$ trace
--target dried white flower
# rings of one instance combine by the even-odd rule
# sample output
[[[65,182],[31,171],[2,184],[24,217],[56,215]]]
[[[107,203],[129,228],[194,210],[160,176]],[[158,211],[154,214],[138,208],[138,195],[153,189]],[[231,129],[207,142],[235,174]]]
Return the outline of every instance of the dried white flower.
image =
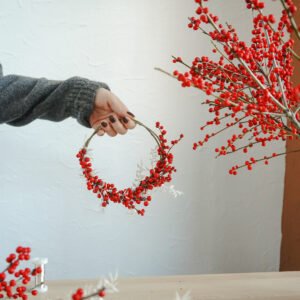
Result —
[[[106,290],[108,293],[112,293],[119,292],[118,288],[117,287],[118,272],[116,272],[115,275],[109,274],[109,279],[104,279],[104,285],[106,289]]]
[[[178,292],[176,292],[175,299],[173,300],[191,300],[191,298],[190,291],[187,291],[184,295],[180,296]]]
[[[176,190],[174,185],[169,185],[171,186],[163,186],[162,190],[168,192],[173,196],[175,197],[173,198],[177,198],[178,196],[182,196],[183,194],[183,192],[178,190]]]
[[[141,162],[137,164],[136,176],[133,185],[133,187],[137,187],[139,185],[140,181],[144,179],[147,174],[149,173],[150,169],[145,166],[142,160]],[[163,192],[169,192],[172,196],[176,198],[179,196],[183,195],[183,192],[176,190],[174,185],[169,185],[167,184],[162,187]],[[150,150],[150,160],[151,168],[154,168],[155,164],[159,160],[159,156],[157,152],[157,147],[156,147]]]

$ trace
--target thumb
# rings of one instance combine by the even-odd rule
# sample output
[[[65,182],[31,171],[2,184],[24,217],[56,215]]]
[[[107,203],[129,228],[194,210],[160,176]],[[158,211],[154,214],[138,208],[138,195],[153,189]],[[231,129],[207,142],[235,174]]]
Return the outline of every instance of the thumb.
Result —
[[[121,117],[125,117],[128,113],[128,109],[127,106],[115,95],[113,93],[111,99],[110,97],[109,105],[112,111],[117,114],[117,115]]]

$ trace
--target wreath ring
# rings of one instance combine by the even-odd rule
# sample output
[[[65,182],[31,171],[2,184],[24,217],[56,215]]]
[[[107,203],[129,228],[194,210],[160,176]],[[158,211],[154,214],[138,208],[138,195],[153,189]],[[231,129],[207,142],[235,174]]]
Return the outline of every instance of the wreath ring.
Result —
[[[155,125],[159,132],[158,134],[138,120],[134,119],[136,124],[146,129],[146,130],[154,139],[157,145],[157,153],[159,158],[153,168],[149,169],[149,174],[140,180],[138,185],[134,187],[127,187],[123,189],[119,189],[112,183],[107,183],[97,175],[95,175],[91,158],[88,153],[90,143],[93,138],[102,127],[102,126],[97,127],[92,134],[86,141],[83,146],[79,151],[76,156],[79,160],[80,165],[85,179],[87,189],[93,192],[101,202],[102,207],[106,207],[111,202],[123,205],[130,210],[135,210],[138,214],[143,216],[146,208],[153,198],[148,194],[155,189],[161,187],[172,180],[172,174],[177,171],[173,164],[173,155],[171,152],[172,149],[183,137],[182,133],[178,139],[172,140],[169,144],[166,138],[167,131],[165,129],[158,121]]]

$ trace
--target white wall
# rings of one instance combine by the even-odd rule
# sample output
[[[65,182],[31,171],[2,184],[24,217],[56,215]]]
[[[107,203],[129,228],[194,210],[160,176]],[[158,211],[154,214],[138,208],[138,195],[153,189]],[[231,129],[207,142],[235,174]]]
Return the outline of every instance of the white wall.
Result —
[[[210,43],[199,34],[187,29],[187,17],[192,15],[195,5],[193,1],[181,0],[113,0],[6,0],[0,2],[0,55],[5,74],[16,73],[30,76],[63,79],[76,75],[107,82],[113,90],[144,123],[151,125],[158,119],[166,125],[172,138],[183,132],[187,137],[174,151],[178,171],[175,181],[176,187],[184,192],[184,196],[176,199],[166,193],[158,192],[145,217],[131,215],[122,207],[111,206],[103,212],[94,196],[85,190],[75,155],[90,131],[80,126],[73,120],[56,123],[37,121],[23,128],[16,128],[0,125],[1,146],[0,151],[1,162],[0,177],[1,258],[19,244],[31,245],[35,256],[49,257],[48,278],[93,278],[117,269],[122,276],[156,275],[202,273],[269,271],[278,269],[280,241],[280,225],[283,185],[284,163],[282,159],[274,160],[269,167],[257,167],[252,173],[242,172],[237,178],[227,175],[228,168],[240,158],[236,156],[215,161],[213,148],[222,141],[217,139],[199,152],[192,152],[191,145],[200,135],[199,126],[209,118],[205,107],[200,105],[204,95],[195,90],[182,89],[176,81],[153,70],[156,65],[172,71],[171,54],[180,55],[189,60],[194,56],[209,52]],[[104,178],[124,186],[129,185],[134,176],[136,163],[142,158],[146,161],[153,142],[141,128],[123,137],[99,139],[93,143],[97,168]],[[239,27],[240,33],[250,29],[250,12],[244,9],[244,1],[226,0],[226,5],[221,1],[210,1],[213,10]]]

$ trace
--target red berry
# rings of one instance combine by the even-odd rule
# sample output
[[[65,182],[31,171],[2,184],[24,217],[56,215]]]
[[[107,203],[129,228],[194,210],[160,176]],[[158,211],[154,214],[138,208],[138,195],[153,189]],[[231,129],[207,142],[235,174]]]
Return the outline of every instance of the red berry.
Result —
[[[101,289],[98,294],[99,297],[104,298],[106,294],[105,290],[103,289]]]

